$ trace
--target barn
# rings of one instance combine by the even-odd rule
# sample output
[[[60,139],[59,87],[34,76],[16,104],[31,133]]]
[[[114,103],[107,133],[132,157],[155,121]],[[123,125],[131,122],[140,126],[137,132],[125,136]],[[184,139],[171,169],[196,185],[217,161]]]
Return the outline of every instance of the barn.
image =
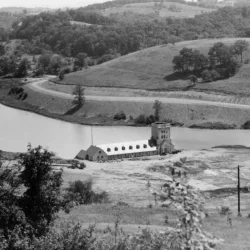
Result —
[[[160,122],[152,124],[151,130],[151,138],[147,140],[136,141],[113,143],[109,144],[95,145],[97,146],[92,145],[86,150],[81,150],[76,157],[77,159],[93,161],[104,161],[120,159],[125,158],[130,158],[137,157],[148,156],[171,153],[174,151],[174,147],[171,141],[170,136],[170,125],[165,123],[158,123]]]

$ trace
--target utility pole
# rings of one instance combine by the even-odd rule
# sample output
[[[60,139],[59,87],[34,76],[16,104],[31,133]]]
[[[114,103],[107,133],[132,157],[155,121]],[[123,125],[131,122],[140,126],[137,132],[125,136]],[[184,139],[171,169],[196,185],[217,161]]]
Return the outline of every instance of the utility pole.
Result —
[[[240,166],[238,166],[238,217],[242,217],[240,210]]]
[[[93,125],[91,123],[91,141],[93,147]]]

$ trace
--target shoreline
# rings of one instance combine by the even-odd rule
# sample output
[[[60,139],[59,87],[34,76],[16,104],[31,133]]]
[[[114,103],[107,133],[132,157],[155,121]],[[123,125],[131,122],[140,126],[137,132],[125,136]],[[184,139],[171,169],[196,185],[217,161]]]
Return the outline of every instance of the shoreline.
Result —
[[[40,108],[31,104],[22,102],[5,95],[1,96],[0,104],[7,107],[24,111],[32,113],[43,116],[47,118],[58,120],[64,122],[68,122],[74,124],[90,126],[92,125],[97,126],[119,126],[142,127],[147,127],[148,125],[137,124],[129,122],[117,121],[113,120],[111,117],[103,116],[95,116],[90,118],[74,117],[66,115],[62,115],[50,112],[42,108]],[[169,121],[172,127],[183,127],[193,129],[197,129],[220,130],[232,130],[237,129],[244,130],[244,128],[239,128],[225,124],[219,121],[215,121],[211,122],[208,121],[203,123],[195,123],[191,125],[187,126],[173,121]]]
[[[21,110],[43,116],[49,118],[69,123],[90,126],[118,126],[141,127],[147,127],[147,124],[139,124],[135,123],[135,118],[142,114],[146,116],[152,115],[150,109],[152,108],[150,103],[125,101],[112,101],[88,100],[84,106],[79,112],[72,114],[67,114],[71,107],[70,106],[69,101],[57,96],[46,95],[46,93],[41,93],[34,90],[23,85],[23,87],[28,96],[27,100],[22,101],[14,95],[8,95],[8,91],[12,85],[7,84],[7,87],[0,89],[0,104],[12,108]],[[164,112],[162,113],[163,121],[170,123],[172,127],[178,127],[213,130],[219,130],[250,129],[250,121],[246,119],[250,113],[250,109],[248,110],[238,109],[229,107],[211,106],[207,105],[174,103],[168,104],[164,103]],[[114,120],[113,117],[117,112],[121,112],[121,110],[128,116],[133,116],[132,120],[128,119],[124,120]]]
[[[6,102],[3,100],[5,99],[4,97],[0,100],[0,104],[7,107],[19,110],[28,112],[46,117],[47,118],[53,119],[57,120],[74,124],[90,126],[92,125],[97,126],[125,126],[140,127],[144,127],[148,125],[140,125],[124,123],[120,122],[120,123],[114,121],[114,122],[99,123],[94,121],[95,122],[92,121],[88,118],[89,121],[79,122],[81,121],[74,121],[71,119],[67,119],[67,116],[51,113],[43,109],[37,110],[35,108],[33,109],[30,107],[18,106],[12,103]]]

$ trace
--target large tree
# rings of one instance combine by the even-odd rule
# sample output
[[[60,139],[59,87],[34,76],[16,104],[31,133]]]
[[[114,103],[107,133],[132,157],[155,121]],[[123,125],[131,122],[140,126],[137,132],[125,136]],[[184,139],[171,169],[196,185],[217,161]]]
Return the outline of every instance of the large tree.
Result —
[[[185,70],[183,58],[181,55],[178,55],[174,57],[172,62],[173,64],[173,70],[176,71],[184,72]]]
[[[154,110],[154,114],[156,121],[160,121],[161,117],[161,114],[163,109],[162,104],[159,100],[155,100],[153,107]]]
[[[233,49],[233,53],[234,53],[238,56],[240,56],[241,62],[242,64],[243,60],[243,53],[247,51],[249,46],[249,43],[245,40],[237,40],[233,46],[232,49]]]
[[[200,72],[208,66],[209,62],[206,56],[200,53],[200,51],[187,48],[183,48],[178,55],[173,58],[173,69],[176,71],[186,72],[193,71],[196,73]]]
[[[78,107],[82,107],[85,103],[85,99],[84,88],[80,85],[78,85],[80,84],[76,85],[74,90],[73,93],[74,97],[72,103]]]
[[[200,51],[196,50],[194,50],[193,54],[192,58],[193,56],[193,61],[192,63],[193,69],[195,73],[198,73],[207,68],[209,64],[209,60],[208,59],[205,55],[200,53]]]
[[[74,65],[76,68],[82,68],[86,66],[87,66],[87,54],[85,53],[78,53],[75,60]]]
[[[221,42],[216,42],[210,49],[208,55],[209,55],[210,65],[212,68],[221,67],[226,67],[227,65],[230,61],[233,55],[231,47],[230,47],[225,44]]]
[[[18,77],[26,77],[28,73],[29,66],[29,62],[27,58],[24,58],[20,63],[18,66],[17,71],[16,69],[15,76]]]
[[[16,69],[16,62],[15,58],[1,57],[0,60],[0,76],[2,76],[10,73],[14,73]]]
[[[40,235],[44,234],[60,209],[64,207],[64,203],[62,198],[60,189],[62,184],[62,170],[55,170],[52,166],[52,158],[54,154],[46,149],[45,149],[40,146],[33,148],[29,144],[28,148],[28,152],[20,155],[19,165],[22,170],[20,176],[21,183],[23,184],[25,189],[24,193],[20,199],[20,206],[25,214],[27,220],[32,226],[36,230],[36,234]]]

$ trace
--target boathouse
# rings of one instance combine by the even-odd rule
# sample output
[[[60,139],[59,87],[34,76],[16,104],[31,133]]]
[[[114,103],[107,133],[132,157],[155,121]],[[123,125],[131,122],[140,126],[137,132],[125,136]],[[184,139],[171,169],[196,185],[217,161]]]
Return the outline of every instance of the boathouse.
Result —
[[[147,140],[114,143],[110,144],[96,145],[97,146],[92,145],[86,150],[81,150],[76,157],[77,159],[95,161],[105,161],[126,158],[141,157],[145,156],[160,155],[174,152],[174,147],[171,141],[170,134],[170,125],[166,123],[159,122],[152,124],[151,130],[151,138]]]

